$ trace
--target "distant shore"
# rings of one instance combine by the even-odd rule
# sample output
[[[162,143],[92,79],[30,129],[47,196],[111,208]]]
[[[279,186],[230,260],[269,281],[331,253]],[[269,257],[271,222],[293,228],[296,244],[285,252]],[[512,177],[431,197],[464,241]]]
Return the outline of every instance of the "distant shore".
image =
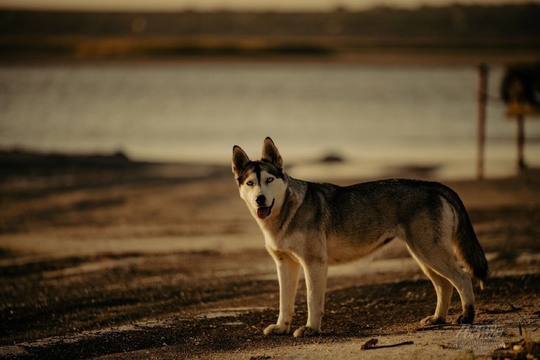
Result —
[[[250,61],[303,61],[333,63],[378,64],[476,64],[480,62],[497,63],[537,60],[540,56],[540,32],[537,25],[540,9],[535,3],[509,4],[492,5],[469,5],[425,6],[413,9],[381,6],[357,11],[341,6],[331,11],[293,12],[265,11],[194,11],[189,9],[172,12],[91,12],[0,10],[0,62],[73,61]]]
[[[195,38],[169,38],[165,37],[149,38],[115,37],[100,38],[65,36],[40,37],[36,36],[7,36],[0,37],[0,64],[23,64],[59,62],[234,62],[305,62],[335,64],[422,65],[476,65],[480,63],[495,64],[534,61],[540,59],[540,43],[505,44],[477,41],[466,43],[433,39],[388,39],[374,40],[370,39],[292,38],[207,37]]]

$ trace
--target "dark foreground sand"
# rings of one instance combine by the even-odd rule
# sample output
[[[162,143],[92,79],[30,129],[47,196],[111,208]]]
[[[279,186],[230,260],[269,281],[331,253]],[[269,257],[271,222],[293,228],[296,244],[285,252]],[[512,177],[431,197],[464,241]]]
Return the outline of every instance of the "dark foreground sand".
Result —
[[[314,338],[264,337],[261,330],[277,318],[278,288],[273,262],[265,252],[262,236],[239,197],[228,167],[209,166],[136,164],[122,158],[38,158],[2,156],[3,173],[0,179],[0,357],[10,359],[66,359],[89,358],[118,359],[221,358],[229,359],[310,358],[464,358],[472,353],[478,357],[488,356],[501,344],[525,338],[538,342],[540,338],[540,175],[532,171],[521,177],[494,180],[446,182],[462,196],[490,263],[491,277],[484,292],[475,287],[478,311],[476,335],[457,327],[421,331],[417,321],[433,312],[436,297],[432,286],[398,243],[368,263],[358,263],[331,269],[323,335]],[[300,326],[306,319],[305,291],[301,283],[294,326]],[[414,344],[362,351],[360,345],[375,337],[381,346],[408,341]],[[454,295],[450,318],[454,319],[459,311],[458,296]]]

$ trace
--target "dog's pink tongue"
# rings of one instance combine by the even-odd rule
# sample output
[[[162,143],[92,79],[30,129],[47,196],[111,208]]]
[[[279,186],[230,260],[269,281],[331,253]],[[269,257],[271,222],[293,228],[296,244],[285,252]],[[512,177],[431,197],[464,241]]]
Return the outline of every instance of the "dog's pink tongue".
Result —
[[[257,210],[257,216],[261,219],[263,220],[270,215],[271,210],[270,207],[259,207]]]

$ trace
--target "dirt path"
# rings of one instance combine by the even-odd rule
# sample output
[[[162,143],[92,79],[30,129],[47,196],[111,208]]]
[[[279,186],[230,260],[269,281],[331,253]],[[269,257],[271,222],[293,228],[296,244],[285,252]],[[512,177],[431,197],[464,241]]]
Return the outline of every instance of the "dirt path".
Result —
[[[540,340],[540,179],[533,175],[516,179],[478,182],[454,182],[450,184],[464,199],[480,239],[490,259],[491,277],[484,292],[475,287],[478,311],[477,328],[451,327],[426,331],[418,330],[418,320],[433,312],[436,297],[432,287],[399,244],[387,250],[370,263],[358,263],[331,269],[322,336],[297,340],[289,336],[263,336],[262,329],[277,318],[278,288],[273,262],[263,248],[262,237],[238,196],[228,171],[214,168],[144,166],[104,172],[95,169],[84,176],[80,172],[67,174],[59,169],[52,174],[15,174],[0,183],[0,356],[8,359],[147,358],[243,358],[247,359],[290,358],[460,358],[471,352],[478,356],[490,354],[498,344],[518,339],[526,334],[536,341]],[[306,319],[305,289],[301,284],[293,327],[301,325]],[[361,345],[375,337],[381,346],[413,341],[413,344],[362,351]],[[459,312],[458,298],[455,293],[450,311],[452,320]]]

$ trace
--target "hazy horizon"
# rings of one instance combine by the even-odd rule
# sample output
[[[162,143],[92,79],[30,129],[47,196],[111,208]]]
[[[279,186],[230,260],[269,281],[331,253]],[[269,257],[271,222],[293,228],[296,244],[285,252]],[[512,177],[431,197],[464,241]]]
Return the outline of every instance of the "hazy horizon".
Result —
[[[63,10],[88,11],[171,11],[194,10],[240,10],[263,11],[267,10],[290,11],[298,10],[311,11],[319,11],[330,10],[342,7],[352,10],[360,10],[380,6],[386,6],[406,8],[413,8],[423,6],[442,6],[454,4],[474,4],[487,5],[528,3],[532,1],[510,0],[387,0],[382,1],[378,0],[298,0],[293,3],[288,0],[275,0],[270,4],[266,2],[254,2],[250,0],[157,0],[150,2],[146,0],[95,0],[91,2],[67,0],[0,0],[0,8],[8,9]]]

